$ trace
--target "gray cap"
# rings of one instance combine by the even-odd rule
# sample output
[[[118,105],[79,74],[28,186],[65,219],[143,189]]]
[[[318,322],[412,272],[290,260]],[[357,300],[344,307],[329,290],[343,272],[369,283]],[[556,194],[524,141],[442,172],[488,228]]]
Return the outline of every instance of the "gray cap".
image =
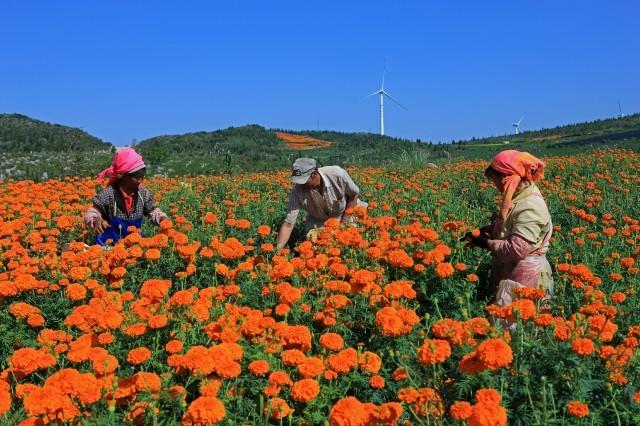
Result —
[[[291,180],[294,184],[298,184],[302,185],[305,184],[313,172],[317,167],[317,163],[315,159],[309,158],[299,158],[294,161],[292,168],[292,173]]]

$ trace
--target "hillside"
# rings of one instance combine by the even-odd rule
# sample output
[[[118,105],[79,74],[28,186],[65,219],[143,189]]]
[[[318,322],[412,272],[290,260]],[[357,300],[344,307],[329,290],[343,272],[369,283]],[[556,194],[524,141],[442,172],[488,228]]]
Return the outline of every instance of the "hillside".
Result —
[[[516,149],[528,151],[538,156],[573,155],[602,148],[626,148],[640,151],[640,113],[627,116],[525,132],[518,135],[495,136],[443,144],[424,143],[363,132],[309,131],[295,131],[284,129],[267,129],[256,124],[207,132],[157,136],[137,143],[136,149],[143,154],[150,174],[170,176],[271,171],[288,169],[295,158],[302,156],[314,157],[323,165],[336,164],[344,166],[377,166],[413,169],[431,164],[467,159],[487,159],[504,149]],[[0,143],[4,156],[0,161],[0,178],[41,179],[74,175],[94,175],[111,162],[110,145],[78,129],[44,122],[15,114],[0,115]],[[96,152],[89,157],[83,154],[90,151]]]
[[[614,140],[637,136],[636,132],[640,132],[640,113],[619,117],[602,119],[536,130],[525,130],[518,134],[508,134],[497,136],[479,138],[463,141],[459,141],[456,143],[475,144],[502,143],[507,140],[511,143],[534,142],[546,142],[561,143],[585,139],[604,140]]]
[[[385,165],[402,160],[411,161],[416,158],[430,158],[429,146],[415,142],[365,133],[345,133],[326,131],[302,131],[296,132],[280,129],[266,129],[257,125],[249,125],[208,132],[202,132],[154,137],[140,142],[136,147],[151,164],[162,164],[160,172],[165,173],[192,174],[265,170],[274,170],[289,166],[294,159],[302,155],[311,156],[319,160],[321,164],[364,165]],[[174,154],[180,154],[180,159]]]
[[[111,149],[111,145],[95,137],[80,129],[62,125],[49,123],[18,114],[0,114],[0,149],[4,152],[24,153],[29,152],[43,152],[102,151]]]

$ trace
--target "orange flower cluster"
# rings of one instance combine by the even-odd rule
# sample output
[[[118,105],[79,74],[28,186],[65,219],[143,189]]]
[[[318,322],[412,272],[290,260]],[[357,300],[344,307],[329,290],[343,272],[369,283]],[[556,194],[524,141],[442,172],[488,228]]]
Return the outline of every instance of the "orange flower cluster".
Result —
[[[476,403],[472,405],[468,402],[464,401],[457,401],[451,405],[450,410],[451,417],[456,420],[464,420],[468,426],[484,426],[488,425],[501,426],[505,426],[508,420],[506,410],[500,405],[501,399],[500,393],[494,389],[479,389],[475,395]]]
[[[208,348],[203,346],[193,346],[183,355],[178,354],[170,355],[167,360],[167,365],[174,368],[180,374],[187,371],[196,376],[208,376],[214,373],[219,377],[225,379],[233,378],[239,376],[241,372],[241,366],[237,361],[243,358],[243,351],[241,346],[236,343],[222,343]]]
[[[462,358],[459,364],[459,369],[466,374],[475,374],[485,370],[495,370],[506,367],[513,361],[513,352],[509,344],[499,338],[493,338],[484,341],[478,345],[475,351],[469,353]]]
[[[414,327],[420,320],[415,311],[401,307],[384,307],[376,313],[375,323],[383,334],[387,336],[395,337],[410,333]]]
[[[418,350],[418,361],[423,365],[432,365],[444,362],[451,354],[451,347],[448,342],[449,341],[438,339],[427,339]]]
[[[334,404],[330,411],[329,416],[330,424],[338,426],[348,426],[387,425],[395,425],[402,415],[403,411],[402,405],[396,402],[391,402],[378,405],[371,403],[363,403],[354,397],[347,397],[341,399]]]
[[[398,398],[401,401],[411,405],[413,411],[420,417],[439,418],[445,413],[445,406],[442,398],[437,391],[431,388],[425,388],[417,389],[413,387],[399,389]]]
[[[567,412],[573,416],[578,418],[582,418],[588,416],[590,411],[588,405],[579,401],[570,401],[567,405]]]

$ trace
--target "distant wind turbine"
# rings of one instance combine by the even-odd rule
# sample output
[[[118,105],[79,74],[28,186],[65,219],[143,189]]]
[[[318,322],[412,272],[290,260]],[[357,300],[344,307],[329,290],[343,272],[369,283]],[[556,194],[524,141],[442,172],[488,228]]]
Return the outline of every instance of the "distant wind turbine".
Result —
[[[375,95],[380,95],[380,135],[384,135],[384,97],[387,97],[398,105],[402,108],[406,110],[407,109],[391,96],[384,90],[384,84],[385,78],[386,68],[384,69],[381,88],[377,91],[365,97],[365,99]]]
[[[513,128],[514,126],[515,133],[516,135],[520,133],[521,132],[520,128],[520,124],[524,117],[524,114],[518,121],[512,124]]]
[[[620,101],[618,100],[619,111],[619,115],[618,118],[623,118],[624,116],[622,112],[621,105]]]

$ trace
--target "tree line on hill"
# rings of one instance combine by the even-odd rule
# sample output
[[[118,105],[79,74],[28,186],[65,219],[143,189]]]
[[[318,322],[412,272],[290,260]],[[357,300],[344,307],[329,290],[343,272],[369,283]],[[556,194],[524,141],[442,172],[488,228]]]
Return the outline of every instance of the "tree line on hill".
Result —
[[[112,149],[112,145],[78,128],[49,123],[18,114],[0,114],[0,148],[4,152],[42,152],[46,151],[59,152],[86,151],[103,151]]]

